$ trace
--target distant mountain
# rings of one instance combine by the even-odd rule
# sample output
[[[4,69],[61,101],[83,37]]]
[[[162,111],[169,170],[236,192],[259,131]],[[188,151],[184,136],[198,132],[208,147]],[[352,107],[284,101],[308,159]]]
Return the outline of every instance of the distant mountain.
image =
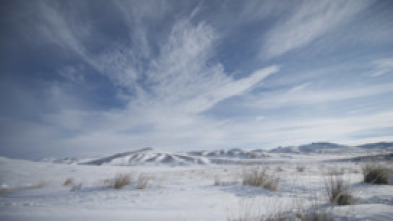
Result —
[[[81,161],[77,158],[73,157],[66,157],[62,158],[45,158],[41,160],[38,161],[45,162],[55,163],[72,164],[77,164]]]
[[[269,153],[268,155],[264,150],[258,149],[249,151],[240,149],[231,149],[229,150],[208,150],[196,151],[188,152],[188,155],[193,156],[201,156],[209,158],[228,158],[247,159],[256,159],[265,158],[269,157]]]
[[[163,152],[157,151],[151,148],[145,148],[139,150],[128,152],[121,153],[97,159],[83,163],[87,165],[108,165],[125,166],[147,164],[162,164],[175,165],[198,164],[207,164],[210,162],[207,158],[201,157],[197,157],[189,156],[185,154],[177,153],[173,153]]]
[[[73,164],[96,165],[112,165],[121,166],[144,165],[157,165],[161,164],[170,165],[184,165],[197,164],[201,165],[208,164],[259,164],[264,162],[268,159],[276,160],[284,155],[275,155],[278,153],[283,153],[289,155],[285,157],[291,157],[290,154],[355,154],[359,155],[365,153],[384,154],[393,152],[393,143],[385,142],[367,144],[356,146],[351,146],[325,142],[318,142],[309,144],[297,146],[279,147],[268,151],[260,149],[252,150],[244,150],[239,148],[226,150],[205,150],[182,153],[159,151],[149,147],[138,150],[120,153],[104,157],[86,159],[68,158],[68,157],[56,159],[52,158],[44,159],[41,161],[57,163]]]
[[[361,151],[360,148],[344,145],[332,143],[324,142],[316,142],[318,143],[314,143],[303,145],[298,146],[280,147],[270,150],[269,153],[350,153],[357,152]]]
[[[377,149],[386,150],[393,150],[393,142],[380,142],[378,143],[370,143],[357,146],[359,148],[373,150]]]

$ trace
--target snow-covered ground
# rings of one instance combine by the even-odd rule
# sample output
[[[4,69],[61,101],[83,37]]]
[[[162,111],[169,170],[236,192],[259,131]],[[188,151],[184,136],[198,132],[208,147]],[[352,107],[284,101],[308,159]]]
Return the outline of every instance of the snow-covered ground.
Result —
[[[162,164],[152,164],[128,166],[63,164],[50,162],[36,162],[0,157],[0,182],[1,186],[0,203],[0,220],[35,220],[39,221],[52,220],[81,220],[85,221],[90,220],[172,220],[251,220],[256,217],[265,217],[291,210],[304,211],[316,210],[328,214],[337,220],[393,220],[393,185],[374,185],[362,183],[362,163],[324,161],[328,159],[342,159],[349,156],[317,154],[308,155],[296,154],[270,153],[269,158],[261,159],[261,164],[230,164],[226,165],[210,164],[192,164],[177,166]],[[341,174],[349,183],[354,200],[354,205],[336,206],[328,202],[325,185],[331,171]],[[267,167],[269,171],[279,177],[279,186],[276,192],[242,184],[243,173],[259,167]],[[109,187],[108,181],[114,178],[117,174],[131,174],[132,183],[119,190]],[[150,179],[146,189],[135,188],[141,175]],[[64,185],[65,181],[70,178],[73,184]],[[82,188],[70,191],[78,185]],[[242,159],[251,161],[256,159]]]

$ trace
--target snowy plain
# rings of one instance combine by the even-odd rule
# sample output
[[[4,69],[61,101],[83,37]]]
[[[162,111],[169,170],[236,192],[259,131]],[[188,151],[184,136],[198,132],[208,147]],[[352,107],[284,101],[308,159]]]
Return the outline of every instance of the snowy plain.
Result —
[[[65,220],[146,220],[150,221],[161,220],[215,220],[263,220],[272,215],[291,210],[303,211],[316,210],[321,211],[336,220],[393,220],[393,185],[372,185],[363,182],[362,168],[363,163],[342,160],[357,154],[289,153],[268,153],[264,158],[254,159],[238,159],[238,163],[221,164],[207,163],[172,164],[156,163],[136,164],[129,166],[119,166],[120,159],[110,159],[117,164],[90,165],[74,163],[37,162],[0,157],[0,182],[1,186],[0,203],[0,220],[35,220],[39,221],[52,220],[60,221]],[[354,200],[353,205],[339,206],[329,203],[326,191],[326,181],[332,171],[338,172],[349,184]],[[275,192],[258,187],[243,185],[243,173],[257,168],[265,168],[279,178],[279,187]],[[120,189],[115,189],[108,186],[107,181],[112,179],[118,174],[129,174],[132,179],[131,183]],[[136,185],[139,176],[150,177],[146,188],[138,189]],[[63,185],[67,179],[72,179],[72,185]],[[391,167],[392,163],[387,161],[383,163]],[[81,187],[71,191],[73,185]],[[153,150],[147,150],[152,155]]]

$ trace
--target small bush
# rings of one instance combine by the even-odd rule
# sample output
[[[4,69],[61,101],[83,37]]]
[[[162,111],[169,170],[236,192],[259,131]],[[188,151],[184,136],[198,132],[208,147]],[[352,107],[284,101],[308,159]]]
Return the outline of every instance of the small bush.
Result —
[[[72,192],[81,190],[81,189],[83,185],[84,184],[81,183],[77,184],[73,184],[70,190],[71,192],[72,190]]]
[[[299,213],[294,216],[298,219],[293,219],[291,220],[309,221],[332,221],[334,220],[332,214],[324,212],[313,210],[311,212],[307,213]]]
[[[262,214],[257,210],[252,210],[252,205],[242,208],[239,212],[238,217],[235,218],[227,217],[227,221],[334,221],[333,215],[325,210],[326,209],[319,210],[314,207],[308,209],[302,208],[294,208],[285,210],[278,208],[278,211],[269,212],[266,214]]]
[[[74,183],[74,179],[70,177],[66,179],[63,184],[65,186],[69,186],[73,184]]]
[[[12,191],[12,189],[7,187],[4,187],[0,188],[0,194],[2,194],[7,193]]]
[[[351,194],[351,190],[349,186],[342,177],[342,176],[335,175],[331,175],[327,181],[325,181],[325,186],[327,193],[330,202],[337,205],[351,205],[353,200],[353,198]]]
[[[219,177],[217,176],[215,176],[214,181],[214,185],[216,186],[220,186],[221,185],[221,181]]]
[[[265,168],[261,170],[254,169],[253,171],[249,172],[243,172],[243,185],[249,185],[253,186],[260,187],[273,191],[277,191],[279,183],[279,179]]]
[[[117,174],[115,177],[114,181],[113,182],[113,188],[118,189],[120,189],[127,185],[129,185],[131,182],[131,175],[127,174]]]
[[[376,184],[389,184],[389,169],[386,167],[382,165],[374,164],[367,164],[363,169],[364,182]]]
[[[277,166],[279,167],[276,167],[276,172],[283,172],[284,170],[281,166]]]
[[[136,185],[136,189],[146,189],[148,185],[148,184],[152,178],[153,177],[148,176],[144,174],[140,174],[137,181]]]
[[[303,165],[297,165],[296,168],[298,172],[304,172],[305,170],[305,166]]]

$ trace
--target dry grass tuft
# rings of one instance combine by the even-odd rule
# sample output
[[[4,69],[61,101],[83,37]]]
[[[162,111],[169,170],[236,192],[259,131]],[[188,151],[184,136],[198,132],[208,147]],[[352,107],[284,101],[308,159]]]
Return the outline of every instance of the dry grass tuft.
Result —
[[[153,178],[150,176],[144,174],[140,174],[137,181],[136,185],[136,189],[146,189],[148,185],[148,184]]]
[[[314,206],[308,209],[300,208],[282,209],[278,209],[277,211],[266,214],[261,214],[258,211],[252,210],[252,205],[248,205],[247,207],[242,208],[238,217],[234,218],[227,217],[227,221],[334,221],[333,214],[328,212],[324,209],[320,210],[315,208]]]
[[[81,189],[83,185],[84,184],[80,183],[78,184],[73,184],[70,190],[71,191],[73,192],[81,190]]]
[[[127,185],[129,185],[131,182],[131,175],[129,174],[117,174],[114,179],[113,182],[113,188],[116,189],[120,189]]]
[[[297,171],[300,172],[304,172],[305,170],[305,166],[303,165],[297,165],[296,168]]]
[[[389,184],[389,172],[390,174],[389,168],[380,164],[367,164],[367,165],[363,167],[363,170],[364,182],[376,184]]]
[[[67,177],[63,184],[65,186],[69,186],[73,184],[74,183],[74,179],[72,177],[68,177],[68,179]]]
[[[325,181],[325,186],[327,193],[330,202],[336,205],[349,205],[353,204],[353,198],[351,194],[352,191],[349,185],[342,177],[343,176],[335,175],[331,175],[327,181]]]
[[[284,170],[281,166],[277,166],[279,167],[276,167],[276,172],[283,172]]]
[[[265,167],[260,170],[256,169],[251,170],[253,171],[247,172],[243,171],[243,185],[249,185],[253,186],[260,187],[273,191],[277,191],[279,184],[279,179],[273,173],[268,171]]]

